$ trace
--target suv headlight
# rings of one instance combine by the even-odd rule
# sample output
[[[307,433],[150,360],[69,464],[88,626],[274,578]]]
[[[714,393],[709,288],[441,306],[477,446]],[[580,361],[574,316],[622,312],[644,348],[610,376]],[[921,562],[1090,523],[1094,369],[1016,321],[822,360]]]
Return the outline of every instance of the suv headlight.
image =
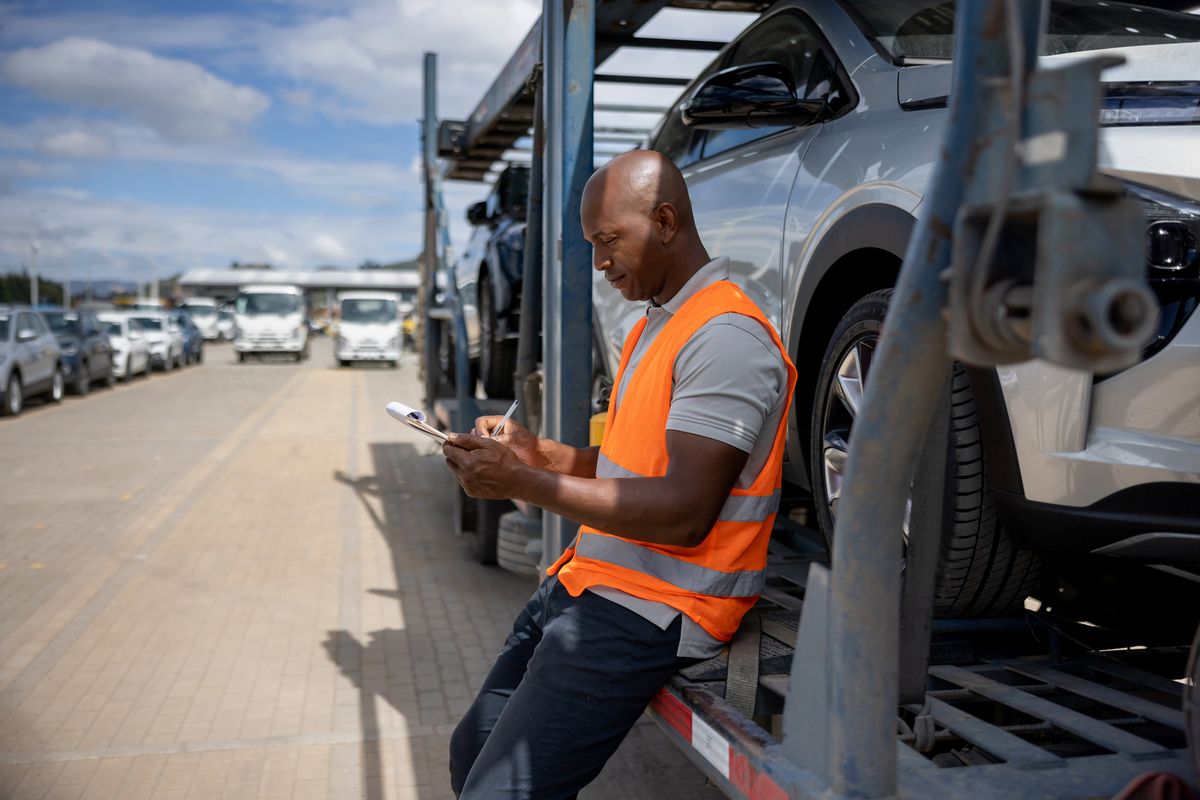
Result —
[[[1200,203],[1146,186],[1129,183],[1126,190],[1141,203],[1145,216],[1145,246],[1147,282],[1158,298],[1160,306],[1159,324],[1154,336],[1144,351],[1144,357],[1149,357],[1164,347],[1179,331],[1195,309],[1200,298]]]

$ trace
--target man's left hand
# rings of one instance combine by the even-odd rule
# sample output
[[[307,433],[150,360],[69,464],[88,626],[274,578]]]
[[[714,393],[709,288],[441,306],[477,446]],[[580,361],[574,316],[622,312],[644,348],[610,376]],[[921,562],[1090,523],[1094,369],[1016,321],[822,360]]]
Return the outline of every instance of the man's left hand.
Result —
[[[487,499],[513,499],[519,477],[527,468],[511,449],[497,440],[473,434],[452,433],[442,449],[447,463],[466,493],[472,497]]]

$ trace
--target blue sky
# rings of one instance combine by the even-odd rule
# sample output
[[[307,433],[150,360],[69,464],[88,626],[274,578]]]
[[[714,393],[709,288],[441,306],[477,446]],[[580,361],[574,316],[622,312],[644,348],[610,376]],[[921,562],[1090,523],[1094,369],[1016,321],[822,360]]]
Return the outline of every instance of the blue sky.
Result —
[[[422,52],[439,53],[439,116],[460,118],[468,113],[542,10],[537,0],[171,0],[0,0],[0,273],[27,268],[35,244],[40,272],[50,277],[134,279],[244,261],[268,261],[281,268],[353,267],[365,260],[389,261],[413,257],[421,248],[421,198],[418,154]],[[747,15],[722,15],[719,21],[668,10],[643,31],[644,35],[728,38],[750,20]],[[632,72],[694,74],[710,57],[637,51]],[[488,191],[484,184],[446,184],[446,199],[455,242],[466,236],[461,210]],[[600,85],[597,99],[669,103],[673,90],[647,97]],[[631,72],[630,57],[622,53],[606,70]]]

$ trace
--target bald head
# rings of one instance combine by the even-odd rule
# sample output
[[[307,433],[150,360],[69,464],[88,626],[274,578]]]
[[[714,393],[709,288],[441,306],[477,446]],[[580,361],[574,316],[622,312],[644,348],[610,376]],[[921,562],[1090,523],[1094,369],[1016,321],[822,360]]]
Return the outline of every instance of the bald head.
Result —
[[[593,264],[626,299],[665,302],[677,292],[691,275],[709,260],[696,228],[687,186],[681,173],[672,161],[657,151],[639,150],[617,156],[594,173],[586,184],[581,203],[581,222],[585,237],[593,246]]]
[[[586,205],[590,200],[605,203],[613,202],[649,213],[665,202],[673,207],[680,222],[694,228],[690,198],[683,176],[675,164],[661,153],[651,150],[637,150],[618,155],[594,173],[585,186],[583,201]]]

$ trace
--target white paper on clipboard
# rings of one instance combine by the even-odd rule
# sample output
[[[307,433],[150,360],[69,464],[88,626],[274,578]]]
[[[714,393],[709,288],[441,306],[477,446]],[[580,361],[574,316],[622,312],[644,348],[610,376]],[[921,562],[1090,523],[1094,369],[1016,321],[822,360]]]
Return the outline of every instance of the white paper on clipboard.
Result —
[[[424,434],[442,442],[447,441],[448,435],[428,424],[426,415],[422,412],[397,401],[392,401],[386,407],[387,413],[395,419]]]

